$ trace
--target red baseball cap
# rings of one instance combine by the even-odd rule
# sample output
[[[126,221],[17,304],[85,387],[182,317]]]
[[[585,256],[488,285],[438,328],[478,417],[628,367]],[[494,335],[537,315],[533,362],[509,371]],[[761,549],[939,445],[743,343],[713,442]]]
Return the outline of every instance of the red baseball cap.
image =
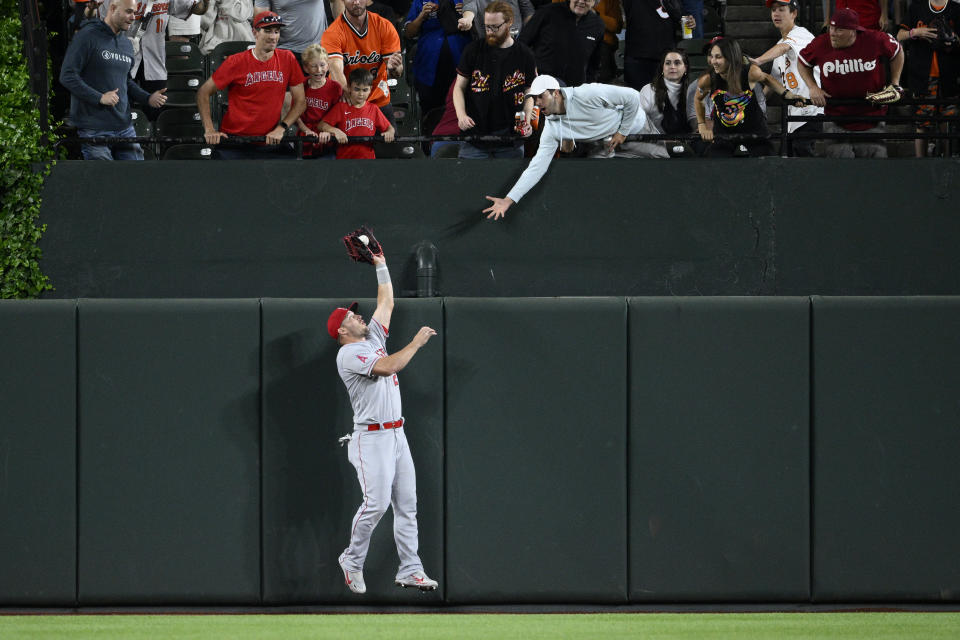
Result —
[[[356,312],[358,308],[358,302],[354,302],[347,308],[338,307],[331,313],[328,319],[327,326],[328,333],[332,338],[337,339],[338,337],[338,330],[348,312]]]
[[[830,26],[845,29],[850,29],[862,32],[867,30],[864,27],[860,26],[858,13],[855,10],[847,8],[842,8],[836,10],[831,17]]]
[[[254,16],[253,22],[253,28],[258,29],[271,26],[283,26],[284,24],[281,17],[277,13],[270,11],[263,11]]]

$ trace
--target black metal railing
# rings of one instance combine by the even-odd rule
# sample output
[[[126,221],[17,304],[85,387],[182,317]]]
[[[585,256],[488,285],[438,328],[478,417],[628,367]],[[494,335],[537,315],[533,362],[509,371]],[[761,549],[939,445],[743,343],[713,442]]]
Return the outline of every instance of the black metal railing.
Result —
[[[960,154],[960,116],[937,114],[905,114],[889,113],[883,116],[850,115],[846,116],[790,116],[785,104],[781,109],[779,133],[766,136],[751,134],[722,135],[724,142],[739,144],[765,139],[780,141],[780,156],[791,157],[794,141],[825,140],[857,141],[934,140],[947,142],[949,155]],[[173,136],[153,135],[149,136],[81,138],[74,135],[60,137],[54,144],[56,149],[71,143],[103,144],[136,143],[160,149],[179,144],[199,145],[214,150],[218,145],[208,145],[203,136]],[[416,145],[435,142],[462,142],[496,144],[512,144],[522,139],[518,136],[464,135],[411,135],[394,137],[393,144],[396,149],[410,148],[410,153],[401,151],[392,157],[414,157]],[[897,124],[913,124],[912,131],[854,132],[795,131],[791,133],[788,126],[789,122],[859,122]],[[701,140],[699,133],[683,134],[639,134],[627,136],[627,141],[679,143],[693,143]],[[281,141],[297,159],[303,158],[303,144],[316,143],[313,137],[286,134]],[[896,105],[911,106],[918,105],[957,106],[959,101],[955,99],[914,98],[910,97],[901,99]],[[236,148],[242,145],[264,145],[265,137],[245,137],[231,136],[223,148]],[[349,143],[385,143],[382,135],[349,137]],[[946,130],[916,131],[921,123],[946,123]],[[832,105],[866,105],[864,100],[831,100]]]

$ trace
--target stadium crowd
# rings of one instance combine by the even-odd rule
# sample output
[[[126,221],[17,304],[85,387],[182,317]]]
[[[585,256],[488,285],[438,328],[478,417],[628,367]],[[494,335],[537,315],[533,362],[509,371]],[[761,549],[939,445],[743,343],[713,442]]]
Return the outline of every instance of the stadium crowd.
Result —
[[[436,158],[536,157],[546,139],[551,155],[588,157],[753,156],[773,154],[766,103],[782,105],[791,117],[788,133],[812,134],[792,141],[794,156],[887,157],[884,117],[902,95],[957,102],[960,49],[955,30],[960,16],[960,0],[837,0],[827,5],[824,25],[800,25],[798,0],[762,0],[781,39],[765,52],[745,52],[732,37],[708,37],[703,0],[155,0],[76,0],[71,38],[58,78],[71,95],[69,120],[80,138],[101,138],[81,146],[86,159],[143,159],[141,144],[101,142],[103,137],[134,137],[134,116],[160,125],[164,111],[192,109],[195,131],[220,158],[374,158],[373,135],[389,143],[396,135],[453,136],[459,139],[423,142],[424,152]],[[200,76],[191,68],[192,85],[184,87],[179,70],[167,71],[174,42],[205,57]],[[917,104],[917,133],[943,129],[945,117],[957,117],[956,104]],[[915,154],[921,157],[935,150],[928,139],[916,139]],[[196,104],[173,104],[167,99],[186,90]],[[638,141],[635,134],[660,136]],[[703,63],[691,66],[691,54]]]

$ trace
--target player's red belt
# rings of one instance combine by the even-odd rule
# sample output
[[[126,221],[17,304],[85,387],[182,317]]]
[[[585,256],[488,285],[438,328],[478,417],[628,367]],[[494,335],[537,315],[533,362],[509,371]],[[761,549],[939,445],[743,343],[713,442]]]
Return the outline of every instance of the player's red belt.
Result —
[[[393,422],[378,423],[372,424],[367,425],[367,431],[376,431],[381,429],[390,429],[399,428],[403,426],[404,422],[402,418],[398,420]]]

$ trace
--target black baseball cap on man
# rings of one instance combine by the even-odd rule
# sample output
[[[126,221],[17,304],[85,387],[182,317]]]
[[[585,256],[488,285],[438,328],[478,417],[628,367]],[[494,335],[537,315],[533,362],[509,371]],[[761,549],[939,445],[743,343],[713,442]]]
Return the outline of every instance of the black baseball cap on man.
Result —
[[[798,4],[796,0],[765,0],[766,7],[771,8],[780,5],[788,6],[792,11],[798,11]]]

